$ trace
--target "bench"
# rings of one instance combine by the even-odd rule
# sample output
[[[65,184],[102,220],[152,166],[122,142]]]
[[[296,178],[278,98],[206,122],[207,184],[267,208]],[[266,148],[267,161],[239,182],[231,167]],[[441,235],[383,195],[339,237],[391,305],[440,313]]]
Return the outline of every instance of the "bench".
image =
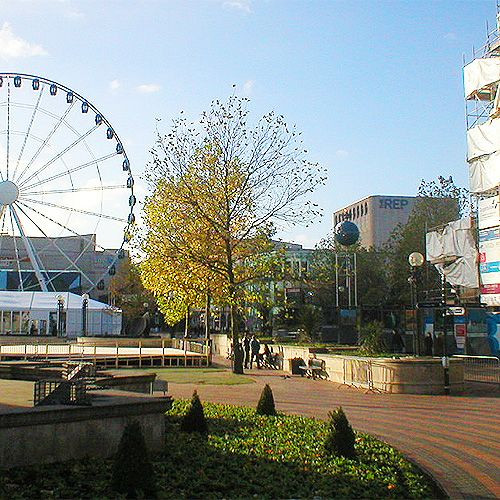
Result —
[[[301,365],[297,368],[302,371],[301,376],[306,376],[313,379],[320,378],[324,378],[325,374],[325,361],[320,359],[314,358],[310,358],[307,365]]]

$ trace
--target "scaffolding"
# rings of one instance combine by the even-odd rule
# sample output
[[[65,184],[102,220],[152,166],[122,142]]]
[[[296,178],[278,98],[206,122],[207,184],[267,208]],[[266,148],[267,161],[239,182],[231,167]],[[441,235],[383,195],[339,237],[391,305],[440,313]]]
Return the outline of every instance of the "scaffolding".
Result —
[[[471,205],[477,207],[480,272],[481,302],[491,306],[500,306],[500,198],[499,194],[500,180],[500,4],[497,0],[496,26],[493,30],[486,26],[486,43],[479,48],[472,50],[472,60],[466,63],[465,58],[463,70],[467,136],[467,160],[469,167],[469,177],[470,191],[473,199]]]

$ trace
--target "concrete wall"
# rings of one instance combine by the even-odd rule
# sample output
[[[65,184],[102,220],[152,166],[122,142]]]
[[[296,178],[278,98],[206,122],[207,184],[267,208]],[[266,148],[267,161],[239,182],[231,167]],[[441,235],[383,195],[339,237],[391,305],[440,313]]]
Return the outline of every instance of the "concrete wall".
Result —
[[[347,356],[317,353],[315,357],[325,361],[325,375],[328,380],[343,384],[371,389],[389,393],[426,394],[444,394],[444,378],[443,369],[440,358],[378,358]],[[283,370],[291,373],[291,359],[296,358],[301,358],[307,363],[310,356],[310,348],[290,345],[274,345],[272,350],[281,352],[283,356]],[[461,392],[464,388],[464,365],[462,359],[450,358],[450,384],[451,392]],[[226,336],[218,335],[213,337],[214,353],[223,353],[228,339],[218,338]]]
[[[165,428],[164,412],[171,406],[171,400],[167,398],[148,399],[117,397],[107,403],[103,402],[99,406],[71,408],[67,407],[38,408],[0,415],[0,467],[6,468],[57,462],[88,457],[106,458],[112,456],[116,451],[124,429],[129,422],[136,420],[141,425],[147,446],[150,451],[159,451],[163,448]]]
[[[212,339],[212,354],[226,358],[230,348],[230,340],[226,334],[211,334],[210,338]]]

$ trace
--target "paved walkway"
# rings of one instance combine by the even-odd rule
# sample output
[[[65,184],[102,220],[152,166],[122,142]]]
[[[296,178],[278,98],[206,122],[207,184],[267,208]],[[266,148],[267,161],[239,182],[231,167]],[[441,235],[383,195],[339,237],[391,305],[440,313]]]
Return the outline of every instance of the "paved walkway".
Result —
[[[311,380],[296,376],[285,378],[280,372],[252,370],[249,375],[256,380],[255,384],[227,386],[217,385],[169,384],[169,393],[175,398],[189,398],[196,388],[201,400],[216,402],[255,406],[259,398],[263,385],[267,383],[272,387],[277,409],[282,412],[325,418],[330,410],[342,406],[354,428],[375,435],[394,446],[433,475],[452,498],[500,498],[500,394],[491,388],[471,391],[463,396],[440,396],[394,395],[371,393],[322,380]]]

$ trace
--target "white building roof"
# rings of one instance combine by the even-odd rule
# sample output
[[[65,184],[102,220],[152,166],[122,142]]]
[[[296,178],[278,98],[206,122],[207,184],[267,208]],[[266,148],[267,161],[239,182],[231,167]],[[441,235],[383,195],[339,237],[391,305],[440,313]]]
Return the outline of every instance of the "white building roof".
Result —
[[[64,309],[76,309],[81,310],[83,301],[82,296],[68,292],[35,292],[13,291],[0,291],[0,310],[29,310],[36,309],[57,310],[59,296],[64,297]],[[97,310],[112,309],[109,305],[89,298],[88,303],[88,310]]]

